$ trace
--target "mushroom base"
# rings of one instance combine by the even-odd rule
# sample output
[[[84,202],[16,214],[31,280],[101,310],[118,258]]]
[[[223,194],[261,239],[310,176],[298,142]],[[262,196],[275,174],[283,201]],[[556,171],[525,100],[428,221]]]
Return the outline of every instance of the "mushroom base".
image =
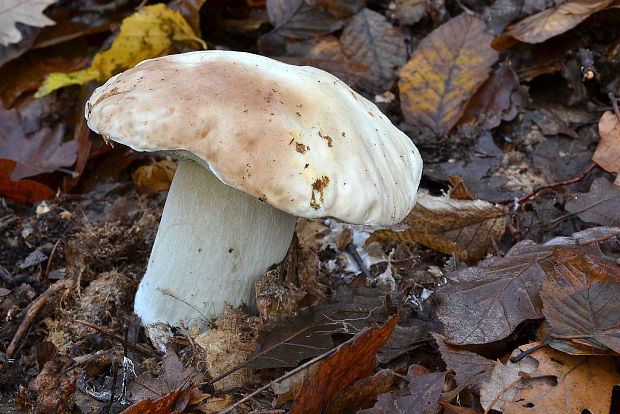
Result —
[[[282,260],[285,256],[293,235],[296,217],[265,204],[253,197],[224,184],[208,170],[192,162],[181,160],[172,182],[146,272],[136,294],[134,310],[145,325],[163,321],[173,326],[196,327],[201,328],[225,309],[227,305],[238,306],[243,303],[255,310],[254,280],[264,274],[269,266]]]

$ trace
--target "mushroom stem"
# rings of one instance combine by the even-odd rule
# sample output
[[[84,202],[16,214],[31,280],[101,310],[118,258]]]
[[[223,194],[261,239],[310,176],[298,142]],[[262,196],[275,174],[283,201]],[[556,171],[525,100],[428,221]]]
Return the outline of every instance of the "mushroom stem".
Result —
[[[145,325],[157,322],[166,322],[173,326],[204,327],[210,318],[217,316],[229,305],[236,306],[244,303],[255,309],[254,280],[265,273],[269,266],[282,260],[285,256],[293,235],[296,217],[261,202],[254,197],[224,184],[208,170],[190,161],[181,160],[172,182],[146,272],[139,286],[135,299],[134,310]]]

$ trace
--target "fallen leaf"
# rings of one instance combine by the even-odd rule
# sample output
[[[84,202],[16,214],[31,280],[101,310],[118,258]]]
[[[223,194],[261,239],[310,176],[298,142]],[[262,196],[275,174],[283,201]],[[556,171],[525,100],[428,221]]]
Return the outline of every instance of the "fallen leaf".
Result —
[[[124,410],[121,414],[169,414],[178,412],[184,410],[188,402],[178,404],[181,397],[188,393],[187,389],[182,388],[176,391],[172,392],[154,401],[147,399],[141,401]]]
[[[411,58],[400,72],[399,88],[403,114],[407,122],[427,127],[438,134],[444,133],[451,129],[462,115],[465,108],[465,104],[481,84],[486,80],[490,68],[497,59],[499,54],[490,46],[492,36],[485,32],[485,25],[479,18],[465,13],[450,20],[432,32],[419,43]]]
[[[75,84],[81,84],[95,80],[103,82],[116,74],[133,67],[143,60],[164,55],[172,45],[173,41],[196,43],[206,48],[204,41],[195,35],[191,28],[179,12],[169,9],[162,3],[143,7],[137,12],[123,20],[120,30],[109,49],[96,54],[90,67],[72,73],[51,73],[35,95],[40,98],[60,88]]]
[[[176,11],[180,13],[189,24],[191,27],[194,33],[199,34],[201,33],[200,26],[200,9],[207,0],[174,0],[167,3],[169,8]]]
[[[61,167],[73,165],[77,158],[78,143],[74,140],[63,143],[61,140],[64,134],[64,128],[58,126],[54,130],[45,127],[28,138],[24,136],[17,113],[13,111],[5,111],[0,108],[0,117],[4,123],[0,127],[0,158],[13,160],[17,163],[11,175],[11,179],[16,181],[26,177],[34,176],[39,174],[58,171]]]
[[[155,399],[159,400],[176,392],[180,392],[189,381],[192,376],[196,374],[195,370],[189,367],[185,368],[177,355],[173,353],[168,353],[163,358],[162,365],[163,373],[154,379],[146,372],[139,376],[128,388],[128,392],[131,396],[131,401],[140,401],[150,399]]]
[[[377,397],[377,403],[372,408],[359,411],[360,414],[371,414],[394,413],[400,414],[411,413],[418,413],[423,414],[436,412],[443,387],[445,379],[445,372],[435,373],[427,373],[427,369],[413,364],[408,370],[409,388],[411,395],[403,396],[399,396],[393,392],[382,394]]]
[[[446,368],[455,372],[455,381],[458,386],[463,385],[470,377],[475,376],[472,383],[477,387],[489,378],[492,370],[495,365],[493,361],[475,353],[467,350],[463,348],[444,343],[445,336],[435,333],[431,333],[437,343],[442,358],[446,365]]]
[[[565,209],[573,214],[577,214],[583,221],[600,225],[620,226],[620,187],[611,183],[603,177],[598,177],[593,182],[588,193],[575,193],[570,195],[565,205]]]
[[[506,414],[530,412],[535,413],[563,413],[589,411],[594,414],[609,414],[613,386],[620,383],[612,357],[580,356],[573,356],[555,350],[549,347],[545,347],[532,352],[517,363],[509,362],[505,365],[498,362],[488,383],[484,385],[481,391],[481,404],[486,409],[497,395],[506,390],[494,405],[493,409],[502,411]],[[541,343],[532,343],[520,347],[512,353],[513,357]]]
[[[403,25],[413,25],[419,21],[427,14],[429,6],[428,0],[396,0],[392,3],[394,4],[394,9],[389,11],[389,16]]]
[[[59,0],[3,0],[0,4],[0,44],[5,45],[18,42],[22,40],[22,35],[15,25],[16,23],[20,23],[36,27],[41,27],[55,24],[55,22],[42,13],[49,6]]]
[[[377,92],[381,92],[391,89],[399,69],[406,63],[407,56],[404,38],[400,31],[392,26],[383,15],[367,8],[366,7],[349,20],[340,37],[344,52],[353,63],[365,67],[365,84],[370,85],[365,88]]]
[[[539,245],[529,240],[519,242],[503,257],[493,257],[482,261],[479,265],[451,273],[446,276],[448,283],[437,288],[436,295],[440,302],[436,311],[437,316],[444,325],[444,334],[448,343],[457,345],[480,344],[496,341],[506,337],[523,321],[543,318],[540,294],[544,281],[547,277],[540,265],[539,261],[552,256],[555,245],[582,244],[606,237],[598,233],[576,233],[571,237],[556,238],[543,245]],[[618,233],[619,228],[599,228],[609,237]]]
[[[604,257],[596,246],[556,246],[553,252],[553,256],[541,261],[540,265],[548,277],[543,283],[541,295],[544,317],[549,324],[552,338],[569,340],[603,350],[608,348],[620,354],[620,281],[620,266],[614,261]]]
[[[474,121],[479,125],[486,129],[491,129],[497,127],[506,116],[513,102],[512,97],[514,93],[519,91],[521,86],[517,75],[508,61],[500,62],[499,67],[490,75],[478,89],[468,102],[463,116],[459,122],[467,122]],[[523,94],[527,93],[522,91]]]
[[[611,111],[607,111],[602,116],[599,123],[599,133],[601,138],[593,155],[592,160],[605,170],[611,173],[616,173],[616,179],[615,184],[620,186],[620,121],[616,115]]]
[[[612,0],[570,0],[555,7],[549,8],[526,18],[506,28],[504,34],[495,40],[493,44],[499,51],[511,46],[511,38],[527,43],[541,43],[553,37],[568,31],[573,28],[593,14],[606,8],[614,1]]]
[[[450,184],[450,188],[448,192],[449,197],[452,199],[473,201],[474,197],[470,193],[465,184],[461,178],[457,176],[449,176],[448,179]]]
[[[314,377],[305,380],[300,391],[289,412],[293,414],[321,412],[325,409],[330,399],[341,389],[371,374],[375,365],[375,356],[390,336],[392,330],[400,318],[396,315],[392,317],[381,328],[367,328],[350,340],[341,345],[335,353],[321,362]]]
[[[176,161],[168,160],[162,160],[152,165],[145,165],[136,169],[132,175],[133,182],[138,192],[142,194],[156,193],[157,192],[169,189],[177,167]]]
[[[388,229],[375,230],[366,241],[366,245],[376,241],[396,240],[419,243],[446,254],[455,253],[465,261],[472,264],[484,256],[491,245],[492,238],[499,240],[503,236],[505,228],[505,215],[501,209],[488,202],[480,200],[473,201],[452,199],[448,197],[434,197],[420,191],[416,205],[403,222],[410,226],[401,232]]]
[[[372,406],[377,396],[389,391],[394,381],[394,372],[388,369],[384,369],[369,377],[363,378],[352,385],[345,387],[336,394],[329,403],[324,413],[327,414],[337,414],[345,412],[355,412]]]
[[[15,181],[11,180],[10,176],[16,165],[14,160],[0,159],[0,196],[8,198],[15,201],[23,203],[33,203],[37,201],[52,199],[55,195],[54,191],[45,185],[31,180],[23,180]]]
[[[261,329],[259,334],[257,351],[249,357],[250,361],[246,366],[255,369],[290,367],[297,366],[301,360],[317,356],[334,347],[332,335],[337,334],[354,335],[362,329],[375,324],[386,319],[385,307],[383,298],[367,298],[359,296],[354,298],[339,298],[339,303],[320,306],[300,312],[296,315],[266,326]]]

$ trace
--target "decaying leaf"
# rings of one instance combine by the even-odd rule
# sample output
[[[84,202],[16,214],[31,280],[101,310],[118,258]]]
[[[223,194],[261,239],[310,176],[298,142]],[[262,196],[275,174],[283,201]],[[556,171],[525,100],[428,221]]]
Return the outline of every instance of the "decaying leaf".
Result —
[[[297,397],[293,403],[290,413],[295,414],[314,412],[322,412],[331,398],[341,389],[371,374],[375,365],[375,356],[389,337],[399,318],[397,314],[389,319],[383,327],[365,329],[349,341],[340,346],[336,352],[328,358],[322,361],[314,376],[305,380]]]
[[[429,6],[429,0],[396,0],[393,2],[394,6],[394,10],[389,10],[389,15],[403,25],[413,25],[419,21],[427,14]]]
[[[172,393],[179,391],[189,382],[190,378],[197,373],[192,367],[185,368],[182,362],[176,354],[169,353],[164,356],[162,364],[163,369],[163,373],[155,378],[151,376],[146,372],[139,376],[128,388],[132,401],[153,400],[158,400],[167,396]]]
[[[570,0],[558,6],[547,9],[526,18],[506,28],[504,34],[493,42],[495,47],[499,49],[503,49],[510,46],[510,37],[526,43],[541,43],[548,39],[563,33],[573,28],[593,14],[608,7],[614,0]]]
[[[553,252],[553,256],[541,261],[540,265],[548,277],[543,284],[541,295],[545,319],[549,323],[552,338],[568,340],[603,350],[610,349],[620,354],[620,266],[614,261],[604,257],[596,246],[557,246]]]
[[[505,365],[497,362],[490,380],[481,389],[481,405],[486,409],[498,394],[503,393],[492,408],[510,414],[529,412],[534,413],[563,413],[588,411],[594,414],[608,414],[610,409],[612,389],[619,381],[614,362],[611,357],[589,356],[572,356],[547,347],[532,352],[516,363],[509,362]],[[512,353],[513,357],[540,344],[532,343],[520,347]]]
[[[172,45],[173,41],[180,42],[186,42],[206,48],[204,41],[195,35],[193,31],[180,13],[166,7],[163,3],[143,7],[132,15],[123,20],[119,33],[108,50],[97,53],[90,67],[79,71],[68,73],[53,73],[49,75],[44,84],[40,87],[35,96],[42,97],[57,89],[74,84],[83,84],[89,81],[105,81],[114,75],[134,66],[143,60],[164,55]]]
[[[366,68],[365,75],[366,83],[373,85],[368,89],[380,92],[391,89],[398,71],[406,62],[407,57],[404,37],[399,30],[393,27],[383,15],[369,9],[365,8],[351,18],[345,27],[340,38],[344,52],[353,62]]]
[[[485,255],[491,245],[491,238],[498,240],[503,236],[505,227],[505,215],[501,209],[488,202],[480,200],[471,201],[451,199],[447,197],[433,197],[421,191],[418,195],[418,202],[404,221],[411,227],[399,232],[384,229],[375,231],[367,240],[366,245],[376,241],[397,240],[419,243],[446,254],[456,254],[468,263],[474,263]]]
[[[597,232],[585,234],[576,233],[573,238],[566,237],[554,239],[543,245],[538,245],[528,240],[517,243],[504,257],[494,257],[484,260],[477,266],[464,269],[447,275],[448,283],[439,287],[436,292],[440,303],[436,311],[438,317],[444,325],[446,342],[459,345],[488,343],[505,338],[521,323],[526,320],[539,319],[543,317],[540,293],[544,281],[547,277],[540,265],[539,261],[552,256],[554,245],[582,244],[616,235],[620,230],[616,228],[601,228],[601,233]]]
[[[22,23],[30,26],[41,27],[55,24],[55,22],[42,13],[49,6],[59,0],[3,0],[0,4],[0,44],[5,45],[18,42],[22,40],[22,35],[15,25],[17,23]]]
[[[122,414],[167,414],[176,413],[184,410],[187,405],[187,401],[189,398],[189,392],[186,388],[182,388],[169,393],[158,399],[153,401],[148,398],[137,403],[122,412]]]
[[[599,123],[599,132],[601,139],[591,159],[605,170],[612,173],[617,173],[615,184],[620,186],[620,120],[612,111],[607,111],[602,116]]]
[[[139,193],[143,194],[154,193],[169,189],[177,167],[177,165],[174,161],[168,160],[162,160],[152,165],[145,165],[136,169],[132,175],[132,178],[135,186]]]
[[[577,214],[583,221],[600,225],[609,226],[620,226],[620,186],[613,184],[603,177],[599,177],[594,180],[588,193],[579,193],[571,194],[566,203],[565,207],[570,213]]]
[[[430,128],[436,133],[443,133],[451,129],[463,113],[465,104],[481,84],[486,80],[490,68],[497,59],[498,54],[491,46],[492,36],[485,32],[485,24],[478,18],[468,14],[461,14],[436,29],[420,42],[413,55],[400,74],[399,87],[401,99],[401,107],[406,120],[411,123]]]
[[[416,413],[435,413],[437,409],[438,404],[445,380],[445,372],[431,373],[423,367],[414,364],[408,368],[407,378],[409,381],[408,387],[412,395],[400,396],[393,392],[382,394],[377,397],[377,402],[372,408],[359,411],[360,414],[372,414],[393,413],[397,414]]]
[[[369,377],[363,378],[352,385],[344,388],[337,393],[330,402],[324,414],[337,414],[345,412],[354,412],[372,406],[374,401],[378,395],[385,393],[389,391],[394,381],[394,372],[388,369],[384,369]]]

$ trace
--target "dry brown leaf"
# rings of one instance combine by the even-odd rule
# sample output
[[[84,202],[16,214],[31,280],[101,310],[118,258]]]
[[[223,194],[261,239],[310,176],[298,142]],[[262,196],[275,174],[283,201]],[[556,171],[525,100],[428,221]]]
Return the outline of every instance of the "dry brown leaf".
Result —
[[[526,18],[506,28],[505,33],[493,42],[494,46],[500,49],[512,46],[510,37],[526,43],[541,43],[553,37],[563,33],[573,28],[593,14],[608,7],[614,0],[570,0],[560,5],[547,9]]]
[[[620,266],[614,261],[603,256],[597,246],[557,246],[553,252],[553,256],[541,261],[540,265],[549,277],[544,281],[541,294],[544,316],[549,324],[552,338],[573,341],[603,350],[610,349],[620,354]]]
[[[437,343],[442,358],[446,365],[446,368],[455,372],[455,380],[457,385],[462,385],[470,378],[475,375],[472,384],[478,387],[483,381],[487,381],[494,366],[494,362],[482,356],[462,348],[444,343],[445,336],[435,333],[431,333]]]
[[[523,321],[543,318],[540,294],[544,281],[547,277],[538,262],[552,256],[554,245],[585,243],[618,235],[618,228],[597,228],[590,231],[575,233],[573,237],[565,237],[554,239],[543,245],[538,245],[529,240],[519,242],[503,257],[494,257],[484,260],[477,266],[468,268],[446,275],[448,283],[439,287],[436,291],[436,296],[440,302],[436,311],[438,319],[444,324],[444,334],[448,343],[460,345],[489,343],[505,338]]]
[[[196,372],[193,368],[189,367],[185,368],[177,355],[173,353],[168,353],[163,358],[162,365],[163,373],[154,379],[148,372],[144,372],[128,387],[128,391],[131,396],[131,401],[140,401],[149,399],[157,401],[183,389],[190,379]]]
[[[570,195],[565,205],[565,209],[571,213],[576,214],[584,221],[589,223],[593,223],[604,226],[620,226],[620,186],[613,184],[603,177],[598,177],[593,182],[588,193],[575,193]]]
[[[461,178],[457,176],[449,176],[448,179],[450,184],[450,188],[448,194],[451,199],[474,201],[474,198],[469,191]]]
[[[171,392],[160,398],[154,401],[147,399],[141,401],[124,410],[121,414],[169,414],[178,412],[184,410],[187,403],[186,401],[181,401],[186,394],[188,394],[188,390],[181,388],[181,389]]]
[[[501,209],[488,202],[480,200],[471,201],[451,199],[447,197],[436,197],[420,192],[418,196],[418,201],[416,205],[406,218],[404,222],[411,226],[405,230],[399,232],[384,229],[373,232],[366,242],[367,245],[375,241],[394,240],[419,243],[446,254],[456,254],[468,263],[474,263],[485,255],[491,245],[491,238],[498,240],[503,236],[505,228],[505,215]]]
[[[33,203],[37,201],[45,200],[53,198],[55,194],[54,191],[45,185],[31,180],[23,180],[13,181],[10,176],[16,165],[14,160],[0,159],[0,196],[8,198],[15,201],[23,203]]]
[[[413,55],[400,74],[399,87],[401,99],[401,107],[406,121],[424,127],[428,127],[436,133],[444,133],[451,129],[462,115],[466,103],[476,90],[486,80],[490,68],[497,59],[498,54],[491,46],[492,36],[485,32],[485,24],[477,17],[462,13],[436,29],[420,42]]]
[[[365,329],[349,341],[345,343],[332,355],[327,359],[322,361],[314,377],[305,380],[299,393],[290,410],[291,414],[322,412],[332,397],[341,389],[371,374],[375,365],[375,356],[390,336],[392,330],[400,318],[396,315],[389,319],[382,327]]]
[[[399,30],[393,27],[382,14],[365,8],[350,19],[344,29],[340,38],[344,52],[354,63],[365,67],[365,85],[361,86],[375,92],[380,92],[391,89],[399,69],[406,63],[407,55],[404,37]]]
[[[36,27],[40,27],[52,25],[56,23],[42,13],[49,6],[59,0],[3,0],[0,4],[0,44],[5,46],[9,44],[18,42],[22,40],[22,35],[15,25],[16,23],[20,23]]]
[[[536,413],[579,413],[586,409],[595,414],[608,414],[610,407],[613,386],[620,382],[615,368],[615,364],[612,357],[574,356],[554,350],[548,346],[533,352],[517,363],[507,362],[506,366],[498,362],[489,382],[484,385],[481,392],[481,403],[486,409],[499,393],[506,390],[492,408],[508,414],[529,412]],[[511,354],[517,356],[541,343],[532,343],[520,347]]]
[[[616,173],[615,185],[620,185],[620,121],[616,115],[611,111],[607,111],[602,116],[599,123],[599,133],[601,137],[593,156],[592,160],[605,170],[611,173]]]
[[[169,160],[162,160],[152,165],[145,165],[136,169],[132,175],[133,182],[138,192],[142,194],[156,193],[157,192],[169,189],[177,167],[176,162]]]
[[[354,412],[372,406],[377,396],[389,391],[394,381],[394,372],[388,369],[384,369],[371,376],[361,379],[349,387],[343,388],[330,402],[324,414],[337,414],[345,412]]]

